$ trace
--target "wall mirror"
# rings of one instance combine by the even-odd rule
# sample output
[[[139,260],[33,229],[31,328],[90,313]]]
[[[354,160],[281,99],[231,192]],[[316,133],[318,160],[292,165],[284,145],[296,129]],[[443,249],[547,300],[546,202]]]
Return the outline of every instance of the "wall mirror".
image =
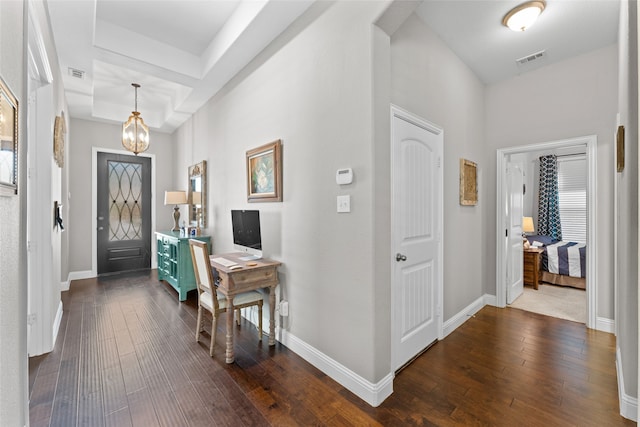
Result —
[[[17,195],[18,142],[18,101],[0,77],[0,195],[4,196]]]
[[[207,213],[206,209],[207,205],[207,180],[206,161],[203,161],[194,165],[189,167],[189,185],[188,189],[189,215],[189,221],[190,225],[205,228],[207,225]]]

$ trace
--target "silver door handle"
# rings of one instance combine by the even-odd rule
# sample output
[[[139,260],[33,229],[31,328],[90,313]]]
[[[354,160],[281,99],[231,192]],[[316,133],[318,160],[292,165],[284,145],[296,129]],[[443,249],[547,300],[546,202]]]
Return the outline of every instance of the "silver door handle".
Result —
[[[396,256],[396,261],[398,262],[402,261],[406,261],[407,259],[408,258],[404,255],[400,253],[397,253]]]

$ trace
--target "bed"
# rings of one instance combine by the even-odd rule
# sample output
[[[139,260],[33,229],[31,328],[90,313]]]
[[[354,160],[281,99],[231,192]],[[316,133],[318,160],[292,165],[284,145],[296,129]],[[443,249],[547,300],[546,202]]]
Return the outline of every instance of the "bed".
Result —
[[[584,243],[561,241],[556,240],[548,236],[538,235],[526,236],[531,246],[540,248],[544,250],[542,254],[541,281],[562,286],[568,286],[581,289],[586,289],[586,244]]]

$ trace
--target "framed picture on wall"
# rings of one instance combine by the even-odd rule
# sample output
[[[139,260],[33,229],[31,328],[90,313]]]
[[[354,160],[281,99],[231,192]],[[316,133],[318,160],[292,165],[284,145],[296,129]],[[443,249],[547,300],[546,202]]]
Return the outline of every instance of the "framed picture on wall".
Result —
[[[624,126],[620,125],[617,129],[616,140],[616,162],[617,172],[619,173],[623,172],[625,165],[625,130]]]
[[[246,152],[247,184],[247,196],[248,202],[282,202],[282,163],[281,140],[277,140],[268,144],[256,148]]]
[[[0,196],[8,196],[17,195],[18,189],[17,183],[18,171],[18,124],[19,120],[18,113],[18,102],[16,98],[2,78],[0,78]]]
[[[64,168],[64,150],[66,130],[66,123],[64,113],[63,111],[60,116],[56,116],[54,124],[54,141],[53,145],[54,159],[59,168]]]
[[[477,164],[469,160],[464,159],[460,159],[460,204],[466,206],[472,206],[476,205],[478,200],[477,183]]]

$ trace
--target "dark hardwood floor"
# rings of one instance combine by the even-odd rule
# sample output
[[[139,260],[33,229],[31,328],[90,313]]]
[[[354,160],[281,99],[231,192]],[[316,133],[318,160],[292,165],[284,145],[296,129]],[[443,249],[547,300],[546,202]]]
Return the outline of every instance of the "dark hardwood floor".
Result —
[[[615,339],[612,335],[586,329],[584,325],[517,310],[487,307],[400,372],[394,382],[394,393],[378,408],[371,407],[279,343],[269,349],[266,337],[259,343],[256,330],[244,320],[236,332],[236,364],[224,364],[224,322],[220,322],[214,358],[208,357],[208,335],[204,333],[200,343],[195,343],[196,294],[190,294],[187,302],[179,304],[175,290],[156,279],[155,270],[72,282],[70,291],[63,293],[64,315],[54,352],[30,359],[30,426],[250,426],[325,425],[330,426],[395,425],[598,426],[635,425],[619,415],[615,363]]]

